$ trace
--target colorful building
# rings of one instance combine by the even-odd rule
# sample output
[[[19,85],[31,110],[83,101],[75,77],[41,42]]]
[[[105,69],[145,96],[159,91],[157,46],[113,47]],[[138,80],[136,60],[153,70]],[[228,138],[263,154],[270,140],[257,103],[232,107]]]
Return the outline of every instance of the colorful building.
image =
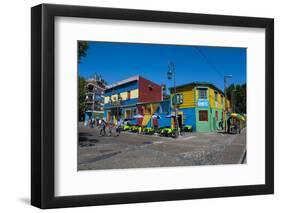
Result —
[[[85,118],[84,118],[86,122],[90,119],[102,119],[104,113],[103,109],[104,101],[104,93],[106,86],[106,84],[104,80],[99,75],[95,74],[92,78],[86,80],[86,84],[85,88],[86,92],[85,103]]]
[[[138,104],[142,103],[153,102],[160,102],[162,99],[162,87],[159,85],[140,76],[133,76],[133,77],[120,81],[108,87],[107,88],[104,93],[104,116],[107,121],[112,121],[115,123],[119,118],[126,119],[131,119],[138,114]],[[149,118],[144,115],[144,117],[135,121],[139,124],[146,122]]]
[[[174,105],[170,102],[173,98],[173,88],[170,88],[171,98],[167,100],[163,100],[162,93],[162,87],[159,85],[140,76],[134,76],[109,86],[104,93],[104,117],[108,122],[111,121],[116,124],[117,120],[121,118],[130,120],[131,123],[149,127],[174,127],[176,122],[175,118]],[[225,97],[223,91],[211,83],[201,82],[194,82],[177,86],[177,94],[180,94],[182,98],[182,104],[177,105],[178,123],[180,128],[187,126],[192,126],[192,131],[203,132],[210,132],[218,130],[220,121],[224,125],[225,112],[230,109],[230,104],[228,100],[225,106]]]
[[[182,94],[183,103],[177,106],[178,110],[178,122],[180,127],[187,125],[192,126],[193,131],[202,132],[207,132],[216,131],[219,127],[219,122],[224,121],[225,111],[225,97],[223,92],[219,88],[214,85],[210,83],[202,82],[193,82],[187,84],[176,86],[177,94]],[[170,88],[171,93],[173,97],[173,88]],[[227,102],[228,107],[230,102]]]
[[[165,100],[161,101],[151,102],[138,103],[137,105],[138,113],[144,117],[140,119],[139,118],[138,122],[141,126],[154,127],[170,127],[172,124],[172,119],[167,115],[171,114],[171,110],[170,100]]]

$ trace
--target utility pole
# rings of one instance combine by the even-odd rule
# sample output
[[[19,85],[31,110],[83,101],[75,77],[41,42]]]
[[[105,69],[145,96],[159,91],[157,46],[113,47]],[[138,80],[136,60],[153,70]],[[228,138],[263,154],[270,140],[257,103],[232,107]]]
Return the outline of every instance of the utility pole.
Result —
[[[227,124],[226,122],[227,108],[226,109],[227,101],[227,90],[226,92],[227,84],[227,80],[228,78],[232,78],[232,75],[225,75],[224,78],[224,92],[225,96],[224,105],[224,110],[225,114],[224,119],[224,128],[226,133],[226,129],[228,128],[226,128]]]
[[[235,92],[237,92],[237,90],[235,89],[233,90],[232,91],[231,101],[232,103],[232,112],[235,112],[236,111],[235,106],[236,99],[235,98]]]
[[[168,70],[167,75],[169,80],[171,80],[173,76],[174,84],[174,97],[175,97],[177,93],[176,86],[176,74],[175,67],[173,62],[169,62],[168,66]],[[174,104],[175,118],[175,126],[176,132],[175,137],[177,138],[179,136],[179,132],[178,117],[177,106],[174,100],[173,106]]]

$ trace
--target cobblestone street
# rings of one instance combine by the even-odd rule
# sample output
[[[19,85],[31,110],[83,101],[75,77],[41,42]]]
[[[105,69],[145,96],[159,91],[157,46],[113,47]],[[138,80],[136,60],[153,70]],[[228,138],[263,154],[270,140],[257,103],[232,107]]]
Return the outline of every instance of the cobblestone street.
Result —
[[[221,133],[189,133],[176,139],[156,136],[150,136],[126,132],[122,132],[120,136],[116,136],[114,130],[112,136],[99,136],[99,129],[80,126],[79,131],[78,158],[78,170],[105,169],[137,168],[158,167],[182,166],[201,165],[234,164],[245,162],[246,148],[246,130],[244,129],[240,135],[232,135]]]

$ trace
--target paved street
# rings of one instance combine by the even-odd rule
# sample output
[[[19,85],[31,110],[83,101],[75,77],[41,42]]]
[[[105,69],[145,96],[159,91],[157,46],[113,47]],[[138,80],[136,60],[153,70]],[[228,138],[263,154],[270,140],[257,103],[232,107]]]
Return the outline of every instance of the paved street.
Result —
[[[246,130],[244,129],[240,135],[232,135],[221,133],[189,133],[176,139],[156,136],[149,136],[132,133],[122,132],[120,136],[115,136],[115,131],[113,131],[113,136],[99,136],[97,127],[91,128],[80,126],[79,131],[78,158],[78,170],[101,169],[141,168],[154,167],[186,166],[197,165],[235,164],[246,162]]]

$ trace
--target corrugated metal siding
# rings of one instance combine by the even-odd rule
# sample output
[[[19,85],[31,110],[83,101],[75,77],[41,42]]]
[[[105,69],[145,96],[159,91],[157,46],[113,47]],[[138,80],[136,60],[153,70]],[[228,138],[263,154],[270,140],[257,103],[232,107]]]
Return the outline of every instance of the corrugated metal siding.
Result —
[[[212,88],[209,88],[209,95],[210,107],[213,108],[222,109],[223,107],[222,101],[221,100],[221,95],[223,94],[218,91],[216,91]],[[215,92],[217,92],[218,96],[217,94],[218,97],[217,98],[217,103],[216,105],[215,98]]]
[[[195,107],[194,91],[194,87],[192,86],[188,86],[183,88],[177,89],[177,93],[183,95],[183,104],[180,105],[180,108],[186,108]],[[171,96],[172,99],[173,95],[173,93]]]
[[[183,109],[179,109],[183,112],[183,125],[187,125],[192,126],[193,131],[196,131],[196,117],[195,108],[187,108]]]
[[[150,102],[161,101],[162,97],[162,90],[161,86],[150,81],[140,77],[139,80],[139,102]],[[152,86],[152,90],[149,89],[149,86]]]
[[[209,97],[210,107],[214,108],[215,106],[215,93],[214,89],[210,88],[209,89]]]
[[[130,82],[122,85],[119,85],[116,87],[108,89],[105,90],[105,92],[104,96],[110,96],[115,94],[119,94],[125,92],[133,90],[138,89],[138,81],[132,81],[134,82]]]
[[[194,88],[189,88],[189,89],[183,92],[181,92],[183,95],[183,104],[179,107],[182,108],[186,108],[195,107],[194,91]]]

